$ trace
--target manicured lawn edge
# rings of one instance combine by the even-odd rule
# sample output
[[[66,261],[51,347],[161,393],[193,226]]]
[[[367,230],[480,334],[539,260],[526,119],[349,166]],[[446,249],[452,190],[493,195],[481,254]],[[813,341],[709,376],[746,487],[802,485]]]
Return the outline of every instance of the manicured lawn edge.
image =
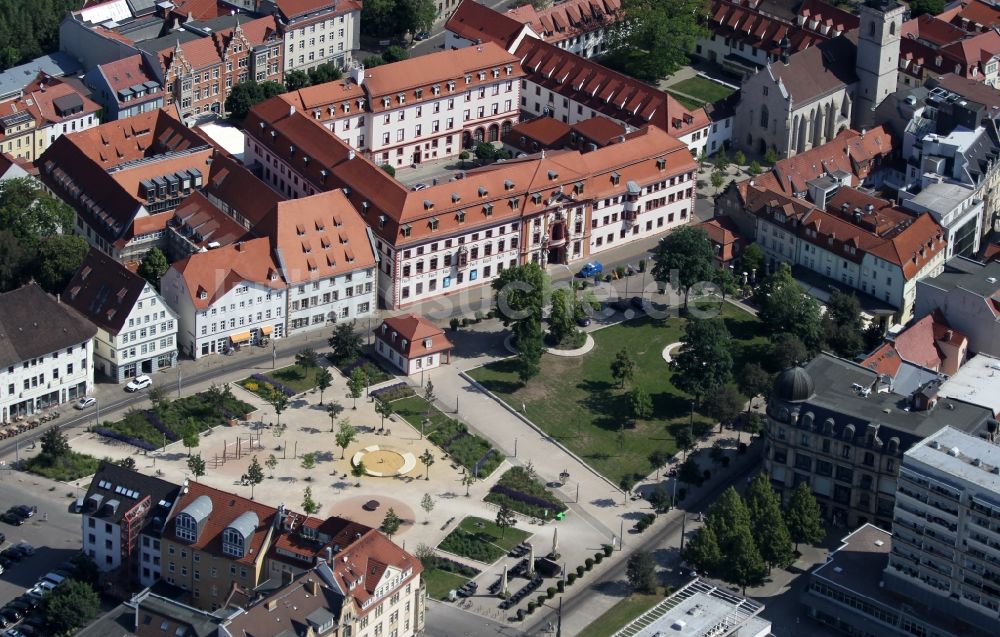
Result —
[[[621,600],[595,620],[579,633],[577,637],[609,637],[633,620],[650,609],[665,598],[662,594],[643,595],[633,594]]]
[[[491,564],[502,558],[511,549],[530,537],[530,533],[511,527],[502,533],[495,523],[489,520],[468,515],[438,545],[438,550],[486,564]],[[477,523],[483,526],[477,528]]]
[[[96,473],[100,460],[95,457],[86,454],[70,451],[67,456],[63,457],[56,466],[45,462],[45,456],[41,454],[32,458],[23,461],[20,468],[27,472],[58,481],[68,482],[92,475]]]
[[[513,467],[502,475],[498,482],[491,488],[489,493],[484,497],[484,501],[500,506],[505,504],[512,510],[527,516],[542,519],[550,519],[560,512],[565,511],[568,507],[536,478],[531,477],[523,467]]]

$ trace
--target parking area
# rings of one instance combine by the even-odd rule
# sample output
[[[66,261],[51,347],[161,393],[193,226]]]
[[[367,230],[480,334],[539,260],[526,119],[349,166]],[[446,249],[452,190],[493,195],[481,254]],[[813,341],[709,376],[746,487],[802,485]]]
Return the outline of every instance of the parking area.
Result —
[[[1,550],[20,543],[27,543],[34,547],[35,552],[10,565],[0,577],[0,607],[22,594],[36,583],[40,577],[51,571],[80,551],[81,543],[80,516],[70,512],[70,504],[81,494],[66,485],[59,485],[50,491],[55,483],[6,469],[0,471],[0,512],[6,512],[11,506],[22,505],[37,507],[37,512],[19,526],[0,521],[0,532],[7,536]]]

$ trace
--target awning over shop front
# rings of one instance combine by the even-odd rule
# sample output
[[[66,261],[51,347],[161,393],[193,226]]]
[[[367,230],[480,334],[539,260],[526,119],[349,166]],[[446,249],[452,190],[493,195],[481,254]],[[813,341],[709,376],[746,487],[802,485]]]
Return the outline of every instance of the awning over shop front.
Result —
[[[271,326],[265,326],[260,328],[260,331],[263,336],[269,336],[271,335],[273,331],[273,327]]]
[[[251,333],[248,331],[231,335],[230,338],[233,344],[239,344],[249,342],[251,338]]]

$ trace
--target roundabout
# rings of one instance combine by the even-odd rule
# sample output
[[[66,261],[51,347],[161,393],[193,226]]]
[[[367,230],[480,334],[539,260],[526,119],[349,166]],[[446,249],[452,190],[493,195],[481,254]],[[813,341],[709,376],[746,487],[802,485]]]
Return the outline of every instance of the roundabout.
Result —
[[[374,477],[392,477],[407,474],[416,468],[416,458],[412,453],[397,451],[393,449],[376,445],[371,445],[355,453],[351,460],[352,466],[356,467],[360,464],[363,464],[366,475]]]

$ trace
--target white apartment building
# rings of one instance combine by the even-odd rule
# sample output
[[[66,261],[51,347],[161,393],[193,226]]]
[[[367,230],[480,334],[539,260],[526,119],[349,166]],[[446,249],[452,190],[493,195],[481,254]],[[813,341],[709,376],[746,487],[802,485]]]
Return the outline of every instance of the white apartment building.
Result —
[[[47,294],[37,284],[32,283],[0,295],[0,423],[8,423],[27,418],[42,410],[75,400],[86,395],[93,388],[93,339],[98,329],[74,309]]]
[[[500,140],[503,134],[519,121],[519,106],[521,70],[517,58],[491,43],[459,51],[448,50],[369,69],[359,67],[352,69],[348,78],[285,94],[281,97],[294,109],[299,109],[323,125],[352,147],[377,163],[399,167],[454,156],[478,142]]]
[[[136,581],[143,587],[151,585],[160,577],[160,554],[151,552],[154,544],[158,547],[160,530],[178,494],[179,486],[105,461],[100,464],[83,499],[83,507],[81,511],[82,549],[103,573],[123,568],[126,582]]]
[[[929,212],[944,229],[948,243],[946,259],[956,256],[974,257],[979,251],[981,237],[983,233],[984,211],[983,201],[974,189],[961,184],[944,182],[938,179],[927,182],[918,194],[914,195],[900,191],[903,207],[917,214]]]
[[[65,290],[63,300],[85,316],[98,327],[94,345],[94,369],[120,383],[139,375],[148,374],[174,366],[177,356],[177,318],[152,285],[110,257],[92,248]]]
[[[1000,447],[992,440],[984,440],[947,426],[913,446],[905,454],[901,465],[894,510],[892,546],[884,576],[891,589],[936,610],[977,626],[993,634],[1000,630],[1000,589],[995,585],[1000,578],[1000,560],[996,557],[1000,544]]]
[[[264,339],[284,337],[286,330],[286,286],[270,254],[269,240],[264,237],[194,254],[173,264],[161,281],[162,296],[178,317],[178,347],[182,353],[195,359],[211,354],[221,354],[239,346],[259,343]]]
[[[260,7],[260,13],[276,13],[285,25],[284,38],[285,72],[309,69],[325,63],[332,63],[344,69],[353,64],[354,52],[360,48],[361,0],[265,0]]]
[[[227,352],[234,347],[264,343],[265,339],[280,338],[298,331],[323,328],[337,321],[369,317],[377,308],[376,271],[378,264],[370,231],[341,191],[331,191],[280,202],[254,227],[260,237],[197,253],[175,263],[163,278],[161,287],[166,302],[179,316],[178,338],[182,352],[196,358],[211,354]]]

